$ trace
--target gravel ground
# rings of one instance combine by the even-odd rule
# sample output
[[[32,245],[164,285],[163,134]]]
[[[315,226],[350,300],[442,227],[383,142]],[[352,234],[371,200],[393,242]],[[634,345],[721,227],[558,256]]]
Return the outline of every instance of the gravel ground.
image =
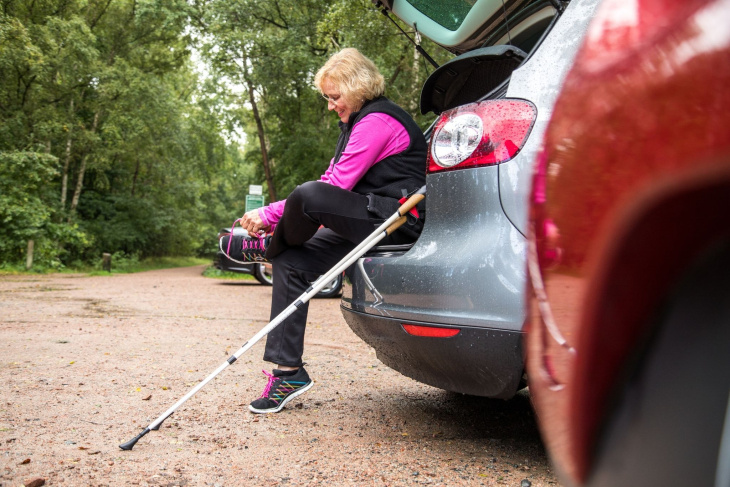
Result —
[[[121,451],[118,445],[134,437],[226,359],[268,322],[271,289],[252,281],[227,281],[202,277],[202,266],[105,277],[66,275],[38,276],[0,276],[0,454],[0,487],[27,485],[127,485],[174,486],[283,485],[345,485],[541,486],[559,485],[546,458],[526,391],[507,402],[446,393],[406,378],[379,363],[373,351],[350,331],[341,315],[337,299],[312,301],[304,357],[316,386],[275,415],[252,415],[245,407],[264,387],[263,340],[168,418],[159,430],[150,432],[130,451]]]

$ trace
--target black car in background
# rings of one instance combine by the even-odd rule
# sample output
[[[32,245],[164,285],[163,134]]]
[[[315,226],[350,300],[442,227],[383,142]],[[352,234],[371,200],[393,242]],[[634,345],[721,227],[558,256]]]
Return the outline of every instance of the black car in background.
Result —
[[[272,279],[271,264],[263,263],[239,263],[232,260],[219,248],[214,260],[214,266],[221,271],[233,272],[253,275],[261,284],[268,285],[272,285]],[[217,241],[219,242],[222,237],[232,234],[230,229],[222,229],[218,232]],[[247,235],[247,232],[242,228],[236,226],[232,232],[236,235]]]

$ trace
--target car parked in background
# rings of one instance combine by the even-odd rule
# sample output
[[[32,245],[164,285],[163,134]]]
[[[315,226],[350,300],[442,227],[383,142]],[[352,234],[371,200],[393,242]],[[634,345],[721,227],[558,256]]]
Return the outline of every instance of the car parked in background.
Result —
[[[730,129],[730,0],[605,0],[592,24],[577,60],[565,83],[547,131],[533,190],[529,266],[534,295],[531,301],[527,360],[530,389],[547,449],[563,485],[576,487],[655,486],[730,486]]]
[[[273,281],[272,264],[268,263],[244,263],[231,260],[227,255],[224,249],[219,248],[214,259],[214,267],[222,271],[249,274],[254,276],[256,280],[265,285],[272,285]],[[339,276],[322,289],[315,297],[318,298],[333,298],[338,296],[342,293],[343,276]],[[222,237],[231,234],[231,229],[220,229],[216,239],[219,243]],[[234,235],[248,235],[247,231],[239,226],[233,228]]]
[[[443,2],[439,0],[389,0],[378,3],[416,30],[457,56],[433,72],[425,83],[421,97],[421,111],[439,114],[436,124],[426,133],[429,144],[425,227],[419,239],[411,247],[379,247],[359,261],[350,273],[341,304],[345,319],[354,332],[374,348],[380,361],[409,377],[438,388],[473,395],[509,399],[524,385],[523,338],[525,306],[528,199],[533,165],[555,99],[598,1],[592,0],[565,2],[542,0]]]

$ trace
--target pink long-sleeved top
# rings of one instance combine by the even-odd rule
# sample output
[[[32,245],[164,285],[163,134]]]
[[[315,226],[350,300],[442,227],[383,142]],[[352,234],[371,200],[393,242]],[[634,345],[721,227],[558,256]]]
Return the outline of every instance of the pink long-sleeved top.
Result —
[[[406,149],[410,143],[410,138],[405,128],[395,119],[387,114],[375,112],[367,115],[354,125],[347,145],[336,165],[332,158],[329,167],[319,180],[350,191],[359,180],[373,165],[389,156],[399,153]],[[271,232],[283,213],[286,200],[279,200],[257,210],[265,226],[271,226]]]

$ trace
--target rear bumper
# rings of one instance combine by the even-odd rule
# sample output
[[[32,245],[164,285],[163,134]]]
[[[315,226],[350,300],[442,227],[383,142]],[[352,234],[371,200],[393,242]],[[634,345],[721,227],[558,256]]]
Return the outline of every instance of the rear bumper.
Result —
[[[408,377],[423,383],[445,390],[472,395],[508,399],[517,392],[523,375],[523,332],[500,330],[477,327],[447,325],[461,330],[455,337],[443,338],[412,336],[403,329],[403,323],[430,326],[443,326],[364,314],[342,306],[344,318],[352,330],[362,339],[376,350],[378,359],[388,366]]]

